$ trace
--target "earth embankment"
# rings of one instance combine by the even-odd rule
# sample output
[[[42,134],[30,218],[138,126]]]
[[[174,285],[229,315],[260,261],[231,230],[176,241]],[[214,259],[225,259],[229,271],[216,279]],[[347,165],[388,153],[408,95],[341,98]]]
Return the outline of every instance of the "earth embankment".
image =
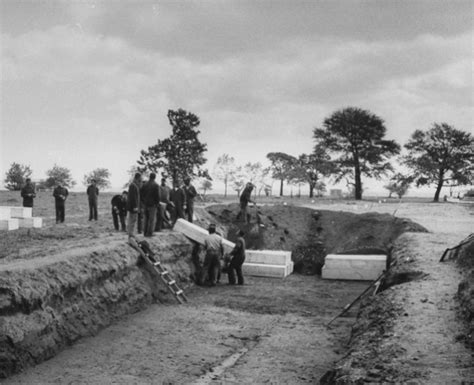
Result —
[[[127,244],[125,235],[104,240],[102,244],[92,244],[83,241],[83,246],[65,250],[59,254],[54,254],[27,260],[20,260],[0,266],[0,379],[52,357],[65,347],[82,337],[96,334],[98,330],[104,328],[125,315],[142,310],[153,302],[173,300],[143,264],[138,263],[138,253]],[[167,232],[149,241],[154,250],[159,250],[158,256],[166,267],[170,269],[179,282],[185,286],[189,283],[189,278],[191,271],[190,258],[192,245],[183,235]]]

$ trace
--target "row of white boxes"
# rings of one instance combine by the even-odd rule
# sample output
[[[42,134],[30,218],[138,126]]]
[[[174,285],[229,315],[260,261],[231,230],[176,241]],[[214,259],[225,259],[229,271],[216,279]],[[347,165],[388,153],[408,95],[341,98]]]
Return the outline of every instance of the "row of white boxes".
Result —
[[[0,230],[8,231],[17,229],[22,228],[42,228],[42,218],[32,216],[32,208],[26,207],[20,207],[0,206]]]
[[[269,277],[280,278],[284,278],[293,272],[294,263],[291,259],[291,252],[278,250],[246,250],[246,260],[242,267],[243,272],[245,275]],[[208,231],[198,226],[183,219],[178,219],[173,230],[180,232],[192,240],[202,245],[206,236],[209,234]],[[228,253],[234,248],[235,244],[223,238],[224,252]]]

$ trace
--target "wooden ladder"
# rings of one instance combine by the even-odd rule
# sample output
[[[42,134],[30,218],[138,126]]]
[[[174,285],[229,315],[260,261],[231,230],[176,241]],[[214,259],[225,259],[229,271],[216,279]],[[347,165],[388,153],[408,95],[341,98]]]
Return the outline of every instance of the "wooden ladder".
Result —
[[[150,248],[148,242],[145,241],[139,242],[133,237],[129,239],[129,243],[132,247],[138,251],[148,265],[152,266],[155,271],[171,293],[173,294],[180,304],[188,301],[187,297],[185,296],[184,292],[177,284],[175,280],[171,276],[169,272],[161,263],[154,258],[154,253]]]
[[[161,279],[165,284],[169,290],[181,304],[188,301],[187,297],[185,296],[184,292],[177,284],[175,280],[171,276],[169,272],[159,261],[155,261],[153,258],[146,254],[146,257],[152,265],[158,274]]]

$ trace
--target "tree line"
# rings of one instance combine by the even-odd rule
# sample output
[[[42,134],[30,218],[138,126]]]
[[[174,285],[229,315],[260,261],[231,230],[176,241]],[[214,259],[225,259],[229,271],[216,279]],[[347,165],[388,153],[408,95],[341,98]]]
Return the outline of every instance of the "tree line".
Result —
[[[267,152],[266,157],[271,165],[265,168],[260,162],[237,165],[234,158],[226,153],[219,157],[212,174],[224,183],[226,196],[230,188],[238,194],[249,180],[258,186],[258,194],[271,192],[274,180],[279,181],[279,194],[283,195],[284,182],[297,186],[308,185],[310,198],[325,191],[328,180],[338,183],[345,180],[357,201],[363,198],[363,178],[385,179],[389,182],[385,186],[389,193],[403,196],[411,185],[435,185],[434,201],[438,201],[442,187],[472,185],[474,172],[473,164],[474,140],[470,133],[457,129],[446,123],[435,123],[425,131],[418,129],[414,131],[403,147],[395,141],[387,138],[384,120],[369,111],[355,107],[348,107],[336,111],[323,120],[321,127],[315,127],[312,132],[313,148],[311,153],[295,156],[281,152]],[[158,139],[156,143],[141,151],[136,165],[129,172],[158,173],[168,176],[173,184],[180,184],[186,176],[201,179],[201,186],[204,191],[212,188],[212,177],[205,167],[207,146],[199,137],[200,117],[181,109],[168,111],[167,117],[171,127],[171,135],[164,139]],[[8,189],[19,189],[31,172],[30,167],[13,163],[5,178],[5,184]],[[41,181],[45,188],[51,188],[58,179],[69,188],[75,184],[68,169],[56,165],[47,172],[48,179]],[[84,176],[84,183],[88,184],[91,179],[96,179],[100,187],[108,187],[110,174],[107,169],[97,169]],[[394,163],[405,168],[408,172],[397,171]]]

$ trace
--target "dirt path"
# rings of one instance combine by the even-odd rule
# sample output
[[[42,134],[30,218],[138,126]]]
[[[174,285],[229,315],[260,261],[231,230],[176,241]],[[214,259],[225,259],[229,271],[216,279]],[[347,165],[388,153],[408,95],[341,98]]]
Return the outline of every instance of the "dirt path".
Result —
[[[396,320],[390,343],[399,344],[405,351],[404,357],[399,357],[396,364],[407,370],[416,370],[420,371],[428,384],[448,384],[460,381],[472,381],[474,377],[474,365],[472,352],[457,337],[462,335],[465,328],[457,313],[457,305],[455,297],[462,274],[453,262],[440,263],[439,259],[447,245],[455,245],[461,240],[458,234],[440,233],[430,234],[406,234],[398,242],[405,241],[410,250],[406,256],[414,259],[413,268],[428,275],[423,279],[407,283],[396,288],[396,301],[403,307],[404,315]]]

